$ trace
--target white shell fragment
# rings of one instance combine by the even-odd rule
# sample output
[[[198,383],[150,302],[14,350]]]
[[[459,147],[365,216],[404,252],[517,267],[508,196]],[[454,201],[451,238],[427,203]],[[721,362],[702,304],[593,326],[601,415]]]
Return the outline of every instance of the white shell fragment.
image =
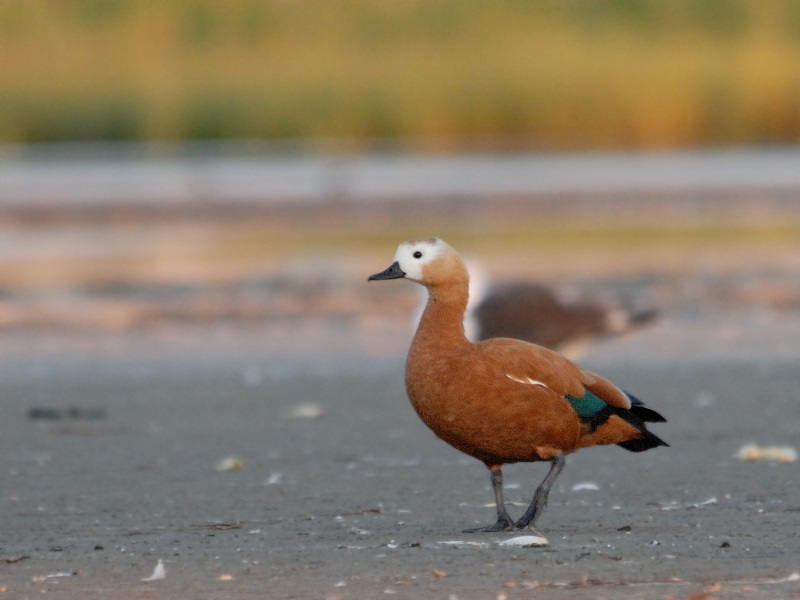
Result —
[[[40,583],[48,579],[55,578],[59,578],[77,576],[79,573],[75,571],[71,571],[67,572],[58,572],[52,573],[42,576],[34,576],[31,580],[35,582]]]
[[[707,500],[695,503],[694,502],[691,506],[694,508],[698,508],[709,505],[717,504],[717,499],[716,497],[712,497],[708,499]]]
[[[701,508],[706,506],[717,504],[718,501],[716,497],[711,497],[705,500],[693,503],[685,504],[681,504],[674,500],[660,502],[661,510],[675,510],[684,509]]]
[[[282,473],[278,472],[272,472],[268,478],[264,481],[264,485],[275,485],[280,483],[282,479]]]
[[[485,547],[489,544],[485,542],[473,541],[449,540],[437,542],[440,544],[458,546]]]
[[[596,491],[600,489],[599,484],[592,482],[588,481],[586,482],[581,482],[577,483],[572,486],[571,491]]]
[[[543,537],[534,535],[523,535],[497,542],[497,545],[502,546],[532,547],[536,547],[550,545],[547,539]]]
[[[233,471],[237,471],[242,470],[244,466],[241,460],[235,456],[232,456],[221,459],[215,466],[215,470],[221,472]]]
[[[300,403],[290,408],[285,414],[286,418],[316,418],[324,414],[325,409],[321,404],[310,402],[308,403]]]
[[[163,560],[159,559],[155,568],[152,574],[148,577],[141,580],[143,582],[147,582],[165,579],[166,573],[164,565]]]
[[[769,461],[786,463],[797,461],[797,452],[792,446],[773,446],[765,447],[752,443],[741,447],[735,456],[741,461]]]

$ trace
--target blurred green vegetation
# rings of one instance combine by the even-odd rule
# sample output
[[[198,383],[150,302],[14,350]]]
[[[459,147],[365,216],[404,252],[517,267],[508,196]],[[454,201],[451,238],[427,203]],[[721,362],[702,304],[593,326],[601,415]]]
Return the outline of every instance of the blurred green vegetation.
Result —
[[[471,143],[548,149],[629,148],[800,142],[800,1],[785,0],[539,0],[492,3],[469,0],[376,0],[316,2],[297,0],[173,0],[161,3],[126,0],[6,0],[0,4],[0,142],[29,142],[84,139],[111,140],[257,138],[421,138],[444,150]]]

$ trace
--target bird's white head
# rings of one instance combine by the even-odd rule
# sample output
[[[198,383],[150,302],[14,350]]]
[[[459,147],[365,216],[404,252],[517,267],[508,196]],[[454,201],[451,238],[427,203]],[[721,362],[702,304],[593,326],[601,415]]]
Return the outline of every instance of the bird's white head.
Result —
[[[394,257],[394,263],[383,272],[370,276],[368,280],[381,280],[403,278],[411,280],[426,286],[436,285],[453,281],[468,281],[467,271],[462,261],[454,249],[441,239],[435,238],[429,238],[420,240],[410,240],[399,245]]]
[[[437,238],[430,238],[422,240],[413,240],[405,242],[399,245],[394,257],[395,261],[404,272],[407,279],[422,283],[424,278],[424,271],[426,266],[432,264],[442,253],[444,249],[449,247],[446,243]]]

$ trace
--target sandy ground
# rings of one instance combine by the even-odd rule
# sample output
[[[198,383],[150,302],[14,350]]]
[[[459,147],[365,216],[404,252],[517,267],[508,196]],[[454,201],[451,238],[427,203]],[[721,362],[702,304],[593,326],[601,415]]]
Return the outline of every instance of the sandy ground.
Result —
[[[463,534],[461,529],[493,520],[492,496],[484,467],[441,443],[419,422],[404,395],[402,372],[408,323],[398,319],[383,322],[319,321],[267,326],[152,329],[126,334],[6,334],[0,358],[2,488],[0,507],[4,525],[0,541],[0,598],[37,598],[56,593],[59,598],[498,598],[800,598],[798,463],[743,462],[734,457],[745,443],[798,446],[800,423],[797,399],[800,317],[791,313],[739,312],[705,318],[666,319],[649,330],[595,346],[582,362],[634,391],[670,420],[652,428],[672,445],[636,456],[616,447],[587,450],[570,457],[539,526],[551,541],[547,548],[502,547],[496,543],[520,534]],[[520,512],[547,469],[542,465],[508,466],[505,479],[512,515]],[[241,470],[218,471],[218,462],[231,457],[241,462]],[[167,577],[146,583],[160,558]]]

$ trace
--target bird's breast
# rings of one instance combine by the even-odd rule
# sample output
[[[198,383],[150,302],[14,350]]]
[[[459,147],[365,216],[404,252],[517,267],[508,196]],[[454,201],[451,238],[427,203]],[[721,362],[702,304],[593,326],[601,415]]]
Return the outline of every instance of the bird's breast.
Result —
[[[545,387],[521,383],[495,372],[490,364],[480,361],[471,361],[466,357],[451,357],[447,360],[440,354],[421,360],[417,357],[408,361],[406,377],[407,391],[411,403],[423,422],[440,438],[462,451],[482,460],[490,457],[501,462],[536,460],[542,456],[538,449],[543,447],[556,448],[567,453],[574,448],[581,431],[579,420],[567,403]]]

